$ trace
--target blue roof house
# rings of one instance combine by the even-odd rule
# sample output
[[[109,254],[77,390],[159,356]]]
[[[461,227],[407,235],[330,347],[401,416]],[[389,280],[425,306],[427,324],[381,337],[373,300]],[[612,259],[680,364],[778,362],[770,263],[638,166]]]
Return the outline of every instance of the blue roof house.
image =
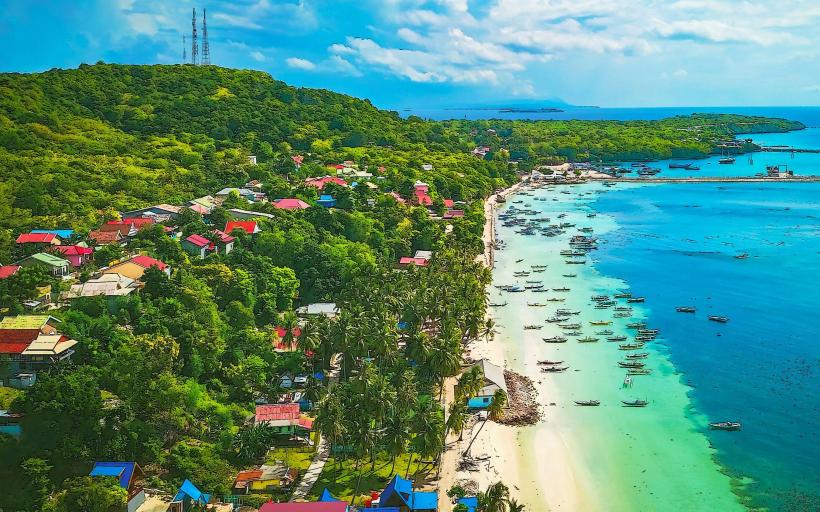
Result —
[[[126,512],[135,512],[142,504],[145,500],[145,494],[141,484],[144,477],[142,470],[136,462],[96,462],[88,476],[95,477],[112,477],[117,479],[119,486],[128,492]]]
[[[168,512],[188,512],[196,505],[205,505],[209,503],[211,498],[211,494],[206,494],[200,491],[193,483],[186,479],[181,486],[179,490],[172,500],[169,506]]]
[[[336,200],[330,195],[324,194],[316,201],[319,205],[327,208],[331,208],[336,206]]]
[[[39,233],[54,234],[63,241],[67,241],[74,234],[74,230],[70,229],[33,229],[30,233]]]
[[[326,486],[323,491],[318,500],[320,502],[338,502],[343,501],[334,497],[327,488]]]
[[[437,511],[438,497],[438,492],[422,492],[413,490],[411,481],[402,478],[396,474],[387,485],[380,496],[379,503],[379,508],[369,510],[380,510],[384,512],[396,510],[405,511],[410,511],[433,512]]]

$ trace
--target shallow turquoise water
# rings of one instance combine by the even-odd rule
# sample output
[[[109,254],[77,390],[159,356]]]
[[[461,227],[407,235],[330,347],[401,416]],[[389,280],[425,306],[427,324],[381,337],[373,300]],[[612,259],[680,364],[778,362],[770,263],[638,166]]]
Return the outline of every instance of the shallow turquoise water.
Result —
[[[735,420],[743,422],[742,432],[707,432],[718,453],[718,460],[737,476],[751,477],[756,482],[746,489],[754,505],[779,510],[820,510],[820,385],[817,380],[820,357],[818,314],[820,307],[817,272],[820,267],[820,184],[738,184],[722,186],[696,184],[647,186],[616,190],[600,195],[593,208],[615,218],[619,228],[604,235],[601,249],[594,254],[596,268],[603,274],[626,280],[634,291],[647,297],[652,323],[662,330],[672,363],[693,388],[691,394],[697,409],[712,421]],[[707,314],[728,315],[730,322],[724,325],[707,321]],[[694,305],[699,309],[695,315],[675,313],[675,306]],[[734,255],[749,253],[748,259],[734,259]]]

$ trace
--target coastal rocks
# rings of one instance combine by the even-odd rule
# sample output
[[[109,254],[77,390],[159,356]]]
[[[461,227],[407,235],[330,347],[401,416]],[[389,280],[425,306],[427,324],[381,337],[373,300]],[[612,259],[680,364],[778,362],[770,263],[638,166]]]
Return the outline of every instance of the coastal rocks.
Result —
[[[532,425],[538,422],[540,416],[535,398],[536,394],[535,388],[532,382],[529,378],[509,370],[505,370],[504,375],[508,390],[508,401],[499,423],[507,425],[516,426]]]

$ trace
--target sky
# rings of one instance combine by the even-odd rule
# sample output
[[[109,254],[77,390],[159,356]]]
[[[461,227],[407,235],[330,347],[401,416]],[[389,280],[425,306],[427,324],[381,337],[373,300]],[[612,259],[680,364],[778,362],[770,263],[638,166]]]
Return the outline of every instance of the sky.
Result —
[[[212,63],[220,66],[261,70],[292,85],[325,88],[369,99],[379,107],[398,109],[516,103],[534,100],[561,100],[571,104],[616,107],[667,106],[820,105],[820,0],[237,0],[229,2],[206,0],[0,0],[0,72],[34,72],[100,61],[139,64],[182,63],[182,34],[189,36],[187,53],[190,59],[191,10],[196,7],[201,38],[202,10],[206,9]]]

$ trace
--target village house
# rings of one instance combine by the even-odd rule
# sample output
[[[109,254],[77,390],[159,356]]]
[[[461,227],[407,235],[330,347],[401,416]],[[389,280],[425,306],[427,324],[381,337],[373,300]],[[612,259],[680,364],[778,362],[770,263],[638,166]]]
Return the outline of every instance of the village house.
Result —
[[[95,247],[99,247],[105,245],[114,244],[125,245],[126,240],[118,230],[112,231],[93,230],[89,232],[88,237],[89,241],[92,242]]]
[[[218,237],[216,244],[217,252],[220,252],[224,254],[227,254],[231,252],[233,248],[233,244],[236,238],[218,229],[213,229],[211,232]]]
[[[260,507],[259,512],[349,512],[350,508],[347,502],[336,499],[325,489],[317,502],[287,502],[279,503],[269,502],[264,504]],[[389,512],[401,512],[397,508]]]
[[[181,245],[184,250],[191,255],[196,256],[200,259],[204,259],[207,255],[216,251],[216,245],[210,240],[198,234],[192,234],[181,241]]]
[[[221,510],[232,510],[232,506],[226,505],[220,506],[213,503],[212,495],[201,492],[190,480],[185,479],[176,494],[172,499],[168,508],[168,512],[187,512],[197,510],[215,510],[218,508]],[[212,506],[206,508],[206,505]]]
[[[122,213],[122,219],[129,219],[139,217],[150,218],[158,223],[176,219],[184,207],[167,204],[159,204],[157,205],[151,206]]]
[[[292,485],[298,476],[299,472],[296,468],[288,468],[283,462],[279,461],[277,463],[261,465],[259,469],[253,470],[240,471],[236,477],[232,488],[235,494],[263,493],[275,491],[275,490]]]
[[[93,256],[93,249],[85,246],[77,245],[63,245],[55,247],[55,250],[68,260],[72,268],[78,268],[89,262]]]
[[[41,233],[32,232],[20,234],[15,241],[19,245],[34,245],[42,249],[53,246],[58,246],[62,244],[60,239],[55,233]]]
[[[392,197],[396,200],[396,202],[400,204],[405,205],[407,202],[401,195],[394,191],[392,191],[387,194]]]
[[[248,155],[248,160],[251,165],[257,165],[257,156],[253,155]]]
[[[68,361],[74,353],[73,348],[78,342],[58,332],[57,327],[59,320],[47,315],[21,315],[19,316],[8,316],[0,320],[0,359],[6,364],[0,364],[0,385],[15,387],[27,387],[33,385],[36,380],[36,372],[61,361]]]
[[[18,272],[21,267],[18,265],[5,265],[0,267],[0,280],[8,278],[14,275]]]
[[[495,393],[498,389],[502,389],[506,393],[507,387],[503,369],[485,359],[482,359],[473,366],[477,366],[482,369],[484,377],[484,382],[482,387],[477,394],[469,399],[467,404],[469,409],[486,409],[492,403],[492,399]]]
[[[330,195],[324,194],[317,200],[317,204],[326,208],[331,208],[336,206],[336,200]]]
[[[216,200],[212,195],[207,195],[202,197],[198,198],[192,200],[187,203],[188,208],[202,215],[207,215],[211,213],[218,205]]]
[[[287,404],[271,404],[257,405],[255,413],[254,421],[256,425],[265,424],[272,428],[275,434],[283,435],[289,438],[297,438],[308,441],[313,428],[313,419],[305,415],[301,412],[299,404],[295,403],[289,403]]]
[[[463,218],[465,214],[464,210],[450,209],[449,209],[443,214],[442,218],[444,219]]]
[[[241,197],[245,199],[249,202],[255,202],[264,199],[265,195],[259,192],[244,188],[227,187],[215,193],[214,195],[217,201],[220,204],[226,200],[232,192],[234,192]]]
[[[56,277],[61,277],[66,276],[70,273],[69,268],[70,264],[68,260],[58,257],[48,253],[41,252],[30,256],[16,263],[21,266],[39,266],[45,269],[51,274]]]
[[[88,476],[97,477],[115,478],[121,488],[127,490],[127,505],[123,512],[136,512],[145,501],[146,498],[143,487],[143,482],[145,478],[143,471],[136,462],[95,462]]]
[[[295,309],[296,314],[302,316],[315,316],[322,315],[331,319],[336,317],[339,311],[335,303],[315,303],[307,305]]]
[[[309,178],[305,180],[304,185],[311,186],[316,188],[321,191],[328,183],[333,183],[340,186],[344,187],[348,186],[345,180],[341,178],[332,176],[323,176],[325,177],[313,178]]]
[[[258,225],[256,221],[241,221],[233,220],[227,222],[224,232],[229,234],[236,230],[240,230],[246,233],[251,235],[259,233],[261,230]]]
[[[417,181],[414,185],[414,202],[422,206],[429,206],[433,204],[432,198],[429,195],[429,185],[421,181]]]
[[[302,155],[292,155],[291,158],[293,162],[296,169],[300,169],[302,164],[303,164],[304,158]]]
[[[298,350],[297,338],[301,335],[301,328],[297,326],[292,328],[290,332],[292,337],[290,343],[285,343],[285,338],[287,334],[287,329],[282,326],[276,326],[275,328],[276,336],[274,344],[274,350],[277,352],[292,352]]]
[[[300,210],[310,208],[310,205],[304,201],[296,198],[283,198],[285,199],[280,199],[274,202],[274,206],[278,209],[291,210]]]
[[[74,234],[74,230],[65,228],[60,228],[56,229],[35,229],[31,230],[31,233],[38,234],[53,234],[57,236],[62,242],[68,241]]]
[[[165,273],[170,276],[170,267],[163,262],[146,255],[137,255],[111,266],[103,270],[103,274],[119,274],[134,280],[140,280],[147,269],[153,267],[157,267]]]
[[[72,285],[69,290],[63,294],[62,298],[68,300],[84,297],[102,296],[109,297],[116,297],[128,295],[139,289],[142,285],[133,279],[117,273],[112,273],[108,274],[104,274],[99,277],[94,279],[90,279],[84,283]]]
[[[434,491],[430,491],[426,492],[413,490],[413,483],[409,480],[402,478],[398,474],[393,477],[379,496],[378,500],[371,501],[372,508],[366,509],[375,512],[401,511],[424,512],[434,512],[438,510],[438,493]]]
[[[271,220],[277,217],[273,214],[267,213],[241,209],[235,208],[226,210],[230,217],[239,220],[245,220],[261,218],[269,219]]]

